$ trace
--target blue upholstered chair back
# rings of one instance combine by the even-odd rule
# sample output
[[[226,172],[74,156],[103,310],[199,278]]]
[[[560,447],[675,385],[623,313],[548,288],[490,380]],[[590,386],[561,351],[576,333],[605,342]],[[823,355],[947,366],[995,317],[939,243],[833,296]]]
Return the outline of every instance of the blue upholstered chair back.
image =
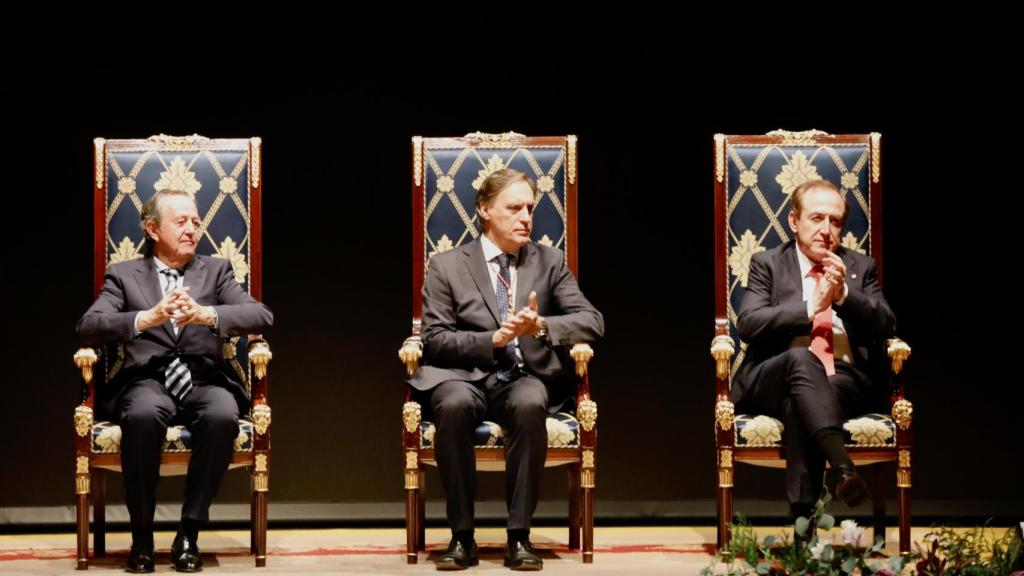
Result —
[[[570,268],[575,272],[576,256],[575,233],[576,195],[576,137],[526,137],[513,133],[494,135],[477,133],[461,138],[414,138],[414,210],[418,211],[423,225],[414,230],[415,257],[422,265],[423,274],[431,256],[472,241],[480,235],[475,208],[475,197],[481,183],[488,175],[502,168],[511,168],[525,173],[536,181],[538,194],[536,200],[532,238],[536,242],[561,249],[566,255]],[[414,281],[415,316],[420,316],[418,294],[424,276],[418,273]]]
[[[119,262],[144,256],[144,235],[140,222],[142,207],[158,190],[170,188],[187,191],[195,197],[202,224],[197,249],[198,254],[228,259],[240,285],[256,297],[260,298],[261,244],[259,220],[260,192],[260,139],[210,139],[199,136],[171,137],[161,135],[144,140],[95,140],[96,161],[95,180],[97,225],[96,236],[96,291],[101,286],[104,267]],[[239,345],[240,375],[245,377],[244,346]],[[108,361],[108,375],[112,376],[117,363]]]

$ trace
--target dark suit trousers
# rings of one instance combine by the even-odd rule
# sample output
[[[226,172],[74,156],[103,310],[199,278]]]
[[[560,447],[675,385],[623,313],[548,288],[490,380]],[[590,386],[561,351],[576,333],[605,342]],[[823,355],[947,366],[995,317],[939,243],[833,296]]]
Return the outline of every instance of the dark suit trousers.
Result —
[[[826,460],[813,437],[819,430],[830,429],[841,430],[842,423],[850,417],[868,412],[877,404],[876,393],[865,374],[850,364],[839,361],[835,362],[836,374],[828,377],[820,360],[806,348],[793,348],[752,368],[745,378],[750,384],[742,399],[737,402],[738,411],[766,414],[782,421],[785,429],[783,435],[786,454],[786,489],[790,504],[813,504],[821,495]]]
[[[196,385],[180,405],[166,390],[162,382],[152,379],[144,379],[128,385],[118,401],[116,413],[122,430],[121,455],[126,500],[133,532],[138,533],[152,530],[156,501],[156,488],[159,481],[160,450],[170,424],[183,424],[193,433],[192,452],[186,479],[185,499],[180,518],[202,524],[207,521],[209,507],[218,490],[231,458],[234,441],[238,433],[239,408],[234,397],[227,389],[211,385]]]
[[[475,457],[473,449],[474,430],[483,419],[494,421],[504,428],[506,453],[506,500],[508,512],[507,530],[528,530],[539,498],[539,482],[546,458],[548,393],[543,381],[524,373],[509,383],[499,382],[494,374],[480,382],[447,381],[433,389],[430,400],[435,426],[435,451],[446,499],[447,518],[453,531],[472,530],[474,526],[474,503],[476,483]]]

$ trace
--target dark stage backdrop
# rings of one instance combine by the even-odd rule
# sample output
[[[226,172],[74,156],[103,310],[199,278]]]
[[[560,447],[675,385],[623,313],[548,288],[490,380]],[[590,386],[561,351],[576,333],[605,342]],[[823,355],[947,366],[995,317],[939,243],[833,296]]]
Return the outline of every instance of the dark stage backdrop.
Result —
[[[219,41],[212,23],[201,29],[209,37],[117,47],[65,42],[52,59],[13,50],[14,70],[1,89],[6,106],[4,135],[3,414],[0,420],[0,522],[71,522],[73,495],[72,413],[78,394],[73,325],[92,300],[92,139],[198,134],[214,137],[262,137],[264,177],[264,295],[277,320],[272,332],[273,467],[271,520],[398,521],[403,483],[399,432],[403,369],[395,354],[410,325],[410,137],[512,131],[533,135],[579,135],[581,288],[606,317],[608,338],[596,346],[591,385],[600,408],[598,521],[713,516],[715,489],[713,426],[712,134],[762,133],[776,128],[883,133],[885,291],[898,317],[899,334],[914,347],[910,367],[915,414],[914,505],[917,514],[1020,516],[1020,425],[1024,394],[1005,357],[1019,337],[1001,318],[1019,319],[1020,283],[1009,279],[1019,260],[1019,152],[1004,129],[1017,111],[984,71],[985,58],[932,37],[927,50],[897,51],[889,27],[849,48],[838,42],[824,51],[783,43],[769,49],[758,35],[697,41],[698,21],[682,29],[657,24],[658,15],[643,15],[650,26],[621,31],[612,13],[592,32],[534,31],[528,42],[478,43],[482,21],[470,20],[435,37],[418,25],[357,41],[358,21],[305,27],[315,16],[262,13],[241,27],[258,27],[256,38],[234,31]],[[736,476],[737,511],[755,514],[783,513],[783,473],[740,466]],[[543,515],[562,515],[566,490],[562,468],[545,475]],[[219,502],[245,505],[248,475],[236,471],[227,477]],[[490,475],[481,488],[481,500],[502,500],[500,475]],[[161,485],[162,502],[180,501],[183,481],[171,478]],[[438,478],[431,473],[431,516],[440,517]],[[107,483],[113,502],[120,502],[119,475]],[[159,512],[164,520],[178,516],[173,508]]]

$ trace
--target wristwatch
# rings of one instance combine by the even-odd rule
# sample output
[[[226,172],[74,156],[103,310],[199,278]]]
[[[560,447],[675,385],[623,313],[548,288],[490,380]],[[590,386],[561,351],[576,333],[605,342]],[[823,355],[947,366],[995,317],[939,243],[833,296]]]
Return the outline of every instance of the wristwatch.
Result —
[[[548,327],[546,321],[543,317],[538,316],[537,322],[538,328],[537,332],[533,336],[535,339],[540,340],[547,338],[548,334]]]

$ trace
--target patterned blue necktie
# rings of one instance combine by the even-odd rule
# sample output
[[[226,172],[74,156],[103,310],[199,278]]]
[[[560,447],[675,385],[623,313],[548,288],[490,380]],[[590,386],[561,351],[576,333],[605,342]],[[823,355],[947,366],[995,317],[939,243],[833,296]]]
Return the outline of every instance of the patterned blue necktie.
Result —
[[[501,254],[495,258],[499,265],[499,277],[496,287],[496,294],[499,316],[502,322],[509,318],[510,308],[509,304],[511,284],[510,265],[510,254]],[[497,377],[499,381],[508,382],[516,377],[518,370],[516,359],[516,348],[514,342],[510,342],[503,348],[494,350],[497,363]]]
[[[181,401],[187,396],[192,389],[192,381],[190,371],[181,358],[175,356],[165,369],[165,386],[171,395]],[[162,283],[162,290],[164,297],[177,288],[182,274],[179,270],[172,268],[160,269],[160,273],[166,277],[166,282]],[[175,335],[179,329],[172,317],[171,322],[174,327]]]

